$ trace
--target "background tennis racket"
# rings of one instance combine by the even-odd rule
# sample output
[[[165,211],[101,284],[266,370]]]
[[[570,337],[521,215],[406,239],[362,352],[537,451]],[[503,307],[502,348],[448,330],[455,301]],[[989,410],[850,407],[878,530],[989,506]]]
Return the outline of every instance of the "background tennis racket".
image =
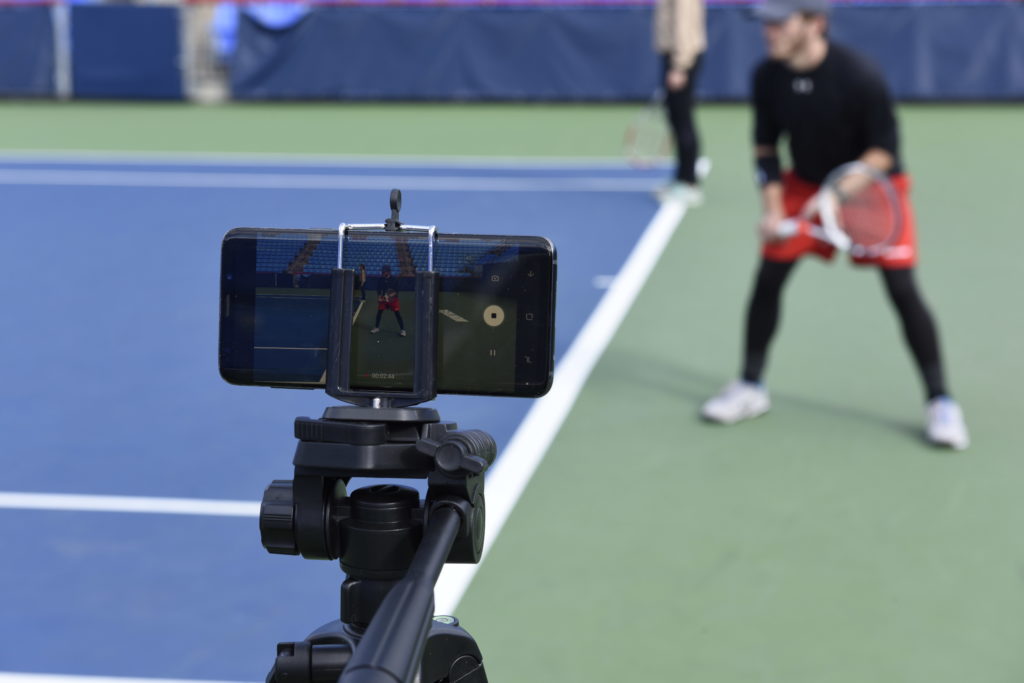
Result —
[[[672,153],[671,137],[668,127],[664,105],[664,91],[657,89],[642,110],[635,114],[624,133],[623,152],[631,166],[638,168],[650,168],[665,162]]]
[[[838,249],[859,257],[877,256],[900,239],[903,228],[903,215],[899,197],[886,175],[863,162],[850,162],[835,169],[824,181],[816,197],[817,224],[804,217],[787,218],[779,224],[778,236],[785,238],[804,232],[833,245]]]

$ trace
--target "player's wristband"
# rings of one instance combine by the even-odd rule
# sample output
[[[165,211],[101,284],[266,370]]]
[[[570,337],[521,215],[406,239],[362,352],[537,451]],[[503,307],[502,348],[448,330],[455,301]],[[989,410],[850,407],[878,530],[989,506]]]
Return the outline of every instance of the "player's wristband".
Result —
[[[759,186],[763,187],[768,184],[774,182],[782,182],[781,166],[778,157],[774,156],[767,157],[758,157],[756,160],[756,179]]]

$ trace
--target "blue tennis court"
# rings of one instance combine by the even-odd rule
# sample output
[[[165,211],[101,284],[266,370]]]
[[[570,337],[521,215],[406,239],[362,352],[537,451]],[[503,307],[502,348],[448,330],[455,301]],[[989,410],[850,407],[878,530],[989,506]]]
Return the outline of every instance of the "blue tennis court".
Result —
[[[294,416],[318,416],[331,401],[321,392],[235,387],[222,382],[216,368],[220,239],[230,227],[334,227],[340,222],[383,222],[390,187],[404,190],[403,220],[452,232],[545,235],[559,248],[556,354],[563,356],[658,208],[649,193],[664,171],[637,171],[613,165],[415,162],[403,166],[365,161],[268,161],[254,164],[230,159],[0,157],[0,192],[4,229],[3,270],[7,293],[0,347],[4,372],[0,398],[4,492],[136,496],[256,502],[270,480],[291,478]],[[0,577],[5,585],[0,670],[33,673],[261,681],[278,641],[299,639],[337,614],[341,574],[336,564],[270,556],[261,548],[255,517],[27,509],[13,505],[0,511],[0,531],[8,542]],[[443,418],[493,433],[501,449],[524,417],[529,400],[448,396],[435,402]]]

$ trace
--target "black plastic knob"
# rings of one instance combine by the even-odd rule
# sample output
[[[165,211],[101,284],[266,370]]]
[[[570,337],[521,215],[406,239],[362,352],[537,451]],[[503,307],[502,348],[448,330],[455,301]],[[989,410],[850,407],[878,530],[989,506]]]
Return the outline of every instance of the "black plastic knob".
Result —
[[[265,490],[261,506],[259,523],[262,543],[269,553],[297,555],[298,551],[294,526],[295,510],[292,481],[288,480],[275,480]]]
[[[452,474],[463,472],[470,474],[478,474],[482,472],[494,461],[496,453],[496,446],[493,438],[487,433],[481,430],[468,430],[448,433],[438,445],[434,453],[437,464],[442,471]]]

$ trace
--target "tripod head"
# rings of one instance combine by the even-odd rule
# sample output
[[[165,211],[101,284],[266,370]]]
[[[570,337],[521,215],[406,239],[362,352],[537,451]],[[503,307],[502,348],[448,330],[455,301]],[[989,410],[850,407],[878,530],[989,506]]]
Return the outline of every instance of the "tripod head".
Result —
[[[348,574],[367,572],[372,577],[388,578],[393,571],[372,557],[375,543],[382,538],[397,538],[406,534],[403,525],[421,526],[424,520],[409,512],[419,503],[416,490],[391,484],[359,489],[349,496],[346,487],[352,477],[374,477],[427,479],[429,487],[425,512],[440,503],[450,504],[468,515],[451,551],[453,562],[474,563],[479,560],[483,542],[483,473],[493,461],[497,449],[491,436],[480,430],[457,431],[455,424],[443,424],[434,410],[328,408],[322,419],[296,418],[294,431],[299,442],[293,462],[295,469],[295,480],[273,482],[266,491],[261,508],[260,525],[262,543],[270,553],[300,555],[308,559],[338,559]],[[397,545],[387,560],[404,572]],[[376,524],[381,530],[365,531]],[[406,492],[415,493],[415,501]]]
[[[368,392],[352,390],[349,363],[354,273],[341,268],[341,246],[347,229],[407,230],[399,221],[401,194],[395,189],[391,197],[392,217],[381,226],[340,226],[339,267],[332,272],[327,390],[331,396],[356,405],[328,407],[320,419],[301,417],[295,420],[296,447],[293,480],[275,480],[265,491],[260,513],[261,541],[268,552],[339,561],[347,576],[342,584],[340,619],[322,626],[301,642],[279,643],[276,661],[267,683],[305,683],[486,682],[479,648],[453,617],[433,618],[433,588],[444,562],[477,563],[482,555],[484,535],[484,473],[497,454],[494,440],[481,430],[459,431],[454,423],[443,423],[434,409],[408,407],[435,397],[437,278],[431,267],[416,275],[417,315],[421,332],[416,348],[413,392]],[[417,489],[389,483],[363,487],[349,493],[348,484],[353,477],[427,480],[427,495],[421,502]]]

